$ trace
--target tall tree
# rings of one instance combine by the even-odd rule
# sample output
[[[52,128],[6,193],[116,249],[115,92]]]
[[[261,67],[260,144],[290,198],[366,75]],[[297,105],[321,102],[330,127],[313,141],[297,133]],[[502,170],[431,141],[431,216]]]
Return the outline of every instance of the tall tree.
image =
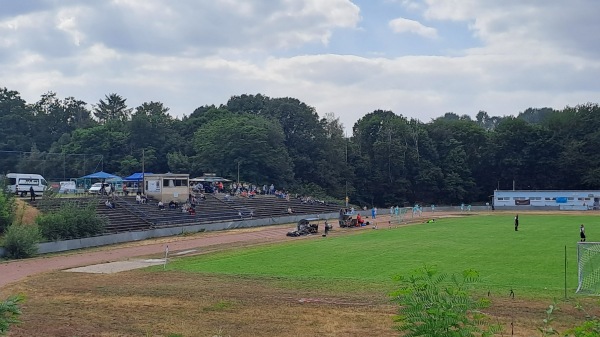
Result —
[[[33,114],[31,109],[21,97],[19,93],[5,88],[0,88],[0,152],[0,168],[0,172],[14,171],[16,165],[21,157],[19,151],[29,151],[35,142],[31,137],[33,129]]]
[[[52,144],[62,137],[62,136],[71,132],[77,128],[92,126],[94,123],[91,117],[90,112],[86,107],[86,103],[71,97],[62,100],[52,91],[42,95],[39,101],[33,104],[32,108],[35,116],[34,121],[34,127],[35,131],[32,135],[36,145],[41,151],[48,151]]]
[[[235,113],[262,116],[278,122],[282,127],[285,137],[285,144],[293,163],[294,173],[297,183],[302,184],[314,183],[321,186],[327,186],[330,182],[326,174],[328,164],[324,146],[327,142],[326,133],[315,109],[296,99],[288,97],[271,99],[265,96],[259,95],[245,95],[232,97],[227,104],[227,109]]]
[[[126,103],[126,99],[119,95],[115,93],[111,93],[110,95],[105,95],[105,99],[100,99],[98,103],[94,108],[94,115],[102,125],[109,121],[113,121],[117,120],[121,121],[125,121],[129,120],[132,109],[128,108]]]
[[[142,150],[152,152],[159,158],[167,158],[168,153],[178,149],[182,143],[182,139],[181,135],[175,132],[174,119],[168,114],[169,108],[164,106],[162,102],[146,102],[136,108],[131,120],[127,125],[128,126],[130,146],[129,155],[137,158],[137,162],[141,162]],[[163,172],[169,171],[168,160],[159,160],[161,161],[150,162],[145,167],[148,171]],[[141,171],[141,166],[133,171]]]
[[[291,160],[283,143],[284,137],[283,131],[278,124],[259,116],[244,115],[246,116],[229,116],[209,122],[198,129],[194,137],[194,142],[197,152],[195,162],[202,166],[202,172],[213,172],[226,177],[237,179],[237,173],[239,172],[241,180],[257,184],[274,183],[278,188],[289,187],[293,179],[293,173]]]

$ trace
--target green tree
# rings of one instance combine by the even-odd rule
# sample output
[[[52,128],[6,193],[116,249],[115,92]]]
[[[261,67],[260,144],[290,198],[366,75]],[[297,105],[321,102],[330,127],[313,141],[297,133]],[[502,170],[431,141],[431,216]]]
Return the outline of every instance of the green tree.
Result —
[[[353,128],[353,142],[357,148],[358,154],[352,157],[351,165],[355,166],[356,186],[356,199],[360,204],[375,205],[387,205],[420,202],[425,198],[431,197],[431,192],[436,190],[440,178],[439,171],[434,163],[437,156],[436,149],[422,124],[416,120],[409,120],[390,111],[377,110],[359,119]]]
[[[259,94],[257,95],[245,95],[232,97],[227,103],[226,108],[233,113],[260,116],[278,122],[284,133],[284,144],[292,161],[296,184],[304,184],[315,183],[321,186],[326,186],[331,191],[336,190],[338,194],[344,183],[340,167],[335,161],[337,157],[330,158],[328,148],[329,140],[327,136],[326,125],[321,122],[315,109],[297,99],[288,97],[272,99]]]
[[[103,156],[103,170],[109,172],[120,172],[120,163],[129,153],[127,144],[129,139],[129,133],[121,123],[112,121],[105,124],[83,129],[77,129],[71,135],[71,142],[62,149],[67,154],[88,154],[92,157]],[[89,163],[88,169],[86,174],[95,169],[100,171],[100,167],[93,168]]]
[[[190,157],[186,156],[180,152],[167,153],[167,157],[169,169],[170,172],[191,172],[191,166]]]
[[[397,328],[406,337],[448,337],[491,336],[502,329],[499,325],[491,324],[489,318],[480,310],[489,306],[490,302],[486,299],[474,299],[470,294],[471,288],[479,279],[479,275],[476,271],[470,270],[463,271],[462,279],[453,274],[448,283],[448,276],[431,267],[425,266],[406,278],[400,275],[397,279],[401,282],[401,287],[391,294],[393,300],[399,304],[399,313],[394,320],[398,323]]]
[[[246,115],[244,116],[228,116],[210,122],[199,128],[194,137],[194,143],[198,154],[195,158],[196,162],[203,167],[203,172],[214,172],[226,177],[236,177],[239,164],[241,180],[260,184],[270,182],[274,183],[279,187],[287,187],[293,179],[293,174],[291,161],[286,149],[283,145],[284,135],[280,125],[262,117]]]
[[[449,203],[455,203],[476,201],[486,197],[491,186],[487,177],[489,172],[487,158],[490,153],[489,137],[488,132],[476,122],[464,119],[448,120],[438,118],[431,122],[427,127],[429,135],[435,143],[438,154],[438,164],[442,171],[444,178],[441,188],[443,198],[439,201]],[[484,192],[477,187],[485,186]]]
[[[129,137],[130,155],[137,157],[140,162],[142,155],[142,150],[154,153],[157,158],[163,158],[167,159],[167,154],[175,149],[179,149],[183,143],[181,135],[176,131],[174,119],[168,114],[169,108],[164,106],[162,102],[146,102],[136,108],[131,120],[127,125]],[[148,172],[165,172],[169,171],[168,160],[147,161],[145,160],[145,167]],[[141,172],[141,165],[135,170]],[[134,171],[128,171],[127,174],[129,174]],[[187,136],[191,138],[191,134]]]
[[[126,103],[126,99],[119,95],[115,93],[110,94],[105,96],[105,100],[100,99],[98,103],[94,108],[93,112],[95,116],[102,125],[109,121],[126,121],[129,119],[132,109],[128,108]]]
[[[33,125],[33,114],[31,109],[27,104],[20,96],[18,92],[9,90],[6,88],[0,88],[0,151],[28,151],[32,148],[34,141],[31,136]],[[2,152],[0,155],[0,172],[6,172],[13,171],[20,157],[17,152]]]
[[[33,123],[34,132],[31,133],[37,147],[44,151],[48,151],[53,143],[64,135],[69,133],[78,128],[90,126],[94,124],[90,112],[86,107],[86,103],[71,97],[62,100],[52,91],[42,95],[39,101],[32,105],[35,116]]]
[[[513,118],[505,118],[498,126],[492,136],[492,143],[494,155],[493,162],[493,171],[497,177],[496,181],[502,181],[506,187],[511,187],[514,180],[517,189],[557,189],[556,183],[561,181],[560,168],[563,164],[556,160],[561,154],[561,144],[555,140],[552,134],[546,127],[535,124],[531,124],[521,119]],[[580,173],[579,177],[585,172],[572,166],[574,173]],[[573,186],[570,188],[577,188],[580,186]]]

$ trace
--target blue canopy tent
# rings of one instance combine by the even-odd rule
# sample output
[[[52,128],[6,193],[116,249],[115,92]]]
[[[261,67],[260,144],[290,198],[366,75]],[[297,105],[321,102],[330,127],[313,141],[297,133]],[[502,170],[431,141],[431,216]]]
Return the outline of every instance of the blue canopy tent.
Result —
[[[107,173],[103,171],[99,171],[82,177],[79,179],[106,179],[121,178],[117,176]]]
[[[93,182],[93,180],[98,180],[102,182],[109,182],[115,185],[119,188],[121,187],[122,178],[118,176],[104,172],[105,171],[100,171],[78,178],[76,181],[79,188],[89,189]]]
[[[127,177],[123,178],[124,181],[129,182],[140,182],[143,180],[144,176],[144,174],[153,174],[149,172],[143,173],[137,172]]]
[[[146,175],[150,175],[153,173],[147,172],[143,173],[137,172],[129,176],[124,178],[123,181],[124,185],[126,185],[130,188],[134,188],[138,190],[138,192],[142,191],[140,190],[144,177],[145,173]]]

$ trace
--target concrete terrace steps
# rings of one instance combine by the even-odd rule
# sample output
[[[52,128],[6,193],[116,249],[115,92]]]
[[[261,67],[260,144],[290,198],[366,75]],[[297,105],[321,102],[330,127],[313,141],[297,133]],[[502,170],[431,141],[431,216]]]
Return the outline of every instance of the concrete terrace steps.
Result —
[[[134,204],[139,210],[145,214],[147,220],[153,223],[153,227],[162,227],[186,224],[197,224],[224,221],[238,220],[241,219],[237,211],[232,209],[228,206],[208,195],[206,200],[200,200],[195,208],[196,214],[192,215],[182,212],[180,206],[176,209],[169,209],[168,203],[165,204],[165,209],[161,210],[158,207],[158,201],[149,197],[147,204],[137,204],[134,197],[128,197],[122,198]]]
[[[39,209],[43,212],[48,212],[57,211],[65,203],[72,203],[79,207],[86,207],[93,203],[96,207],[96,213],[107,220],[107,224],[104,231],[106,233],[116,233],[149,229],[150,225],[134,215],[124,207],[120,207],[118,200],[115,200],[116,208],[111,210],[104,205],[105,198],[97,197],[81,197],[77,198],[59,198],[48,200],[43,200],[29,201],[29,204]]]
[[[257,196],[253,198],[243,198],[237,197],[229,201],[224,201],[224,194],[206,194],[206,200],[198,200],[195,216],[187,213],[182,213],[180,209],[170,210],[167,203],[164,210],[159,210],[157,199],[149,198],[147,204],[138,204],[135,199],[135,195],[121,196],[114,198],[116,209],[109,209],[104,204],[106,197],[91,196],[93,197],[59,198],[48,200],[29,202],[32,206],[37,207],[44,211],[58,210],[63,202],[72,202],[84,208],[91,203],[96,203],[96,211],[98,215],[108,219],[108,224],[105,229],[105,233],[118,233],[145,230],[156,228],[205,224],[230,221],[239,221],[249,219],[271,218],[285,216],[289,216],[287,209],[291,206],[295,215],[328,213],[339,212],[339,206],[330,206],[317,203],[313,204],[305,204],[296,199],[288,201],[269,195]]]
[[[241,211],[246,212],[252,211],[255,218],[283,216],[288,216],[288,208],[291,208],[295,214],[333,213],[339,211],[339,206],[335,205],[329,205],[318,203],[304,203],[297,199],[290,199],[290,201],[285,200],[272,195],[259,195],[252,198],[235,196],[231,198],[230,201],[225,201],[224,194],[218,194],[214,196],[220,199],[232,207]]]

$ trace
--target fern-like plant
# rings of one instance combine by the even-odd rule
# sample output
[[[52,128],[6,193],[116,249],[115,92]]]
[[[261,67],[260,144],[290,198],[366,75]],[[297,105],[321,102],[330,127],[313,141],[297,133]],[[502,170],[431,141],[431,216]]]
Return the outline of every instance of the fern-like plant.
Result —
[[[6,335],[11,325],[19,323],[19,317],[22,313],[18,304],[24,300],[23,296],[18,295],[16,296],[12,296],[5,300],[0,302],[0,335]]]
[[[487,299],[474,299],[470,294],[473,285],[479,281],[479,273],[473,270],[464,271],[461,279],[454,274],[450,276],[438,272],[434,267],[424,266],[408,277],[398,276],[397,279],[401,284],[400,288],[391,294],[393,300],[399,304],[399,313],[394,319],[397,324],[396,328],[407,337],[452,337],[491,336],[501,331],[501,327],[496,324],[491,324],[489,318],[480,310],[489,306],[491,302]]]

